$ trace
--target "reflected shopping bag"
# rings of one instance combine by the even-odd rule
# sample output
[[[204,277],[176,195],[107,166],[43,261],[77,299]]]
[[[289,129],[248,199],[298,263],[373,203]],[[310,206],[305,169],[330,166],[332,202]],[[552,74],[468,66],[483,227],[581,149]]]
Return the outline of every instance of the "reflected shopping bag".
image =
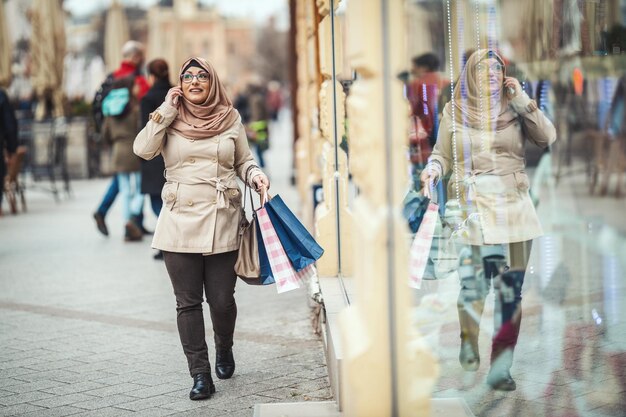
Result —
[[[410,249],[409,282],[410,287],[418,289],[421,288],[422,279],[423,279],[430,253],[435,229],[438,219],[438,206],[433,203],[429,203],[428,207],[418,230],[416,234]]]
[[[269,200],[265,205],[267,212],[276,232],[285,251],[295,270],[299,271],[312,264],[321,257],[324,251],[302,224],[286,205],[280,196],[276,195]]]
[[[284,292],[299,288],[303,284],[305,280],[315,275],[316,271],[314,265],[310,264],[299,272],[296,272],[285,252],[285,251],[268,214],[266,207],[257,210],[258,225],[261,235],[270,269],[277,286],[278,293]]]
[[[407,192],[402,204],[403,208],[403,215],[407,222],[412,233],[416,233],[420,225],[428,207],[430,200],[420,192],[413,190]]]

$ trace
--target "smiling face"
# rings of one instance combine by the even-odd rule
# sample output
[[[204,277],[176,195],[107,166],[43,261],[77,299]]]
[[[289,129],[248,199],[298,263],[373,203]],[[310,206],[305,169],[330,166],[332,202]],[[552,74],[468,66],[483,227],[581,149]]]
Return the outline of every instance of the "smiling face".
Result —
[[[184,97],[193,104],[201,104],[205,102],[209,94],[210,85],[210,81],[208,78],[208,74],[204,69],[197,67],[190,67],[183,73],[181,83]],[[192,77],[189,83],[188,81],[190,77]]]

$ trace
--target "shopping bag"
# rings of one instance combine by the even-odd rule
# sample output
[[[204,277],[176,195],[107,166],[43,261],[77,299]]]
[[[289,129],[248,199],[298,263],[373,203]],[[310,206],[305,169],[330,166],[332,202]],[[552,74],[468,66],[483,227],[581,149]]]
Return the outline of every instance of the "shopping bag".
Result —
[[[445,206],[444,215],[438,221],[435,230],[431,253],[432,260],[435,266],[434,270],[436,279],[448,277],[459,268],[459,253],[465,244],[463,243],[469,235],[470,231],[470,223],[478,221],[478,213],[465,213],[461,205],[457,199],[451,199],[446,202]]]
[[[280,196],[276,195],[269,200],[265,205],[267,212],[282,245],[294,269],[299,271],[312,264],[321,257],[324,251],[302,224],[286,205]]]
[[[234,267],[236,273],[238,277],[248,284],[253,285],[261,285],[260,274],[259,243],[256,228],[256,215],[253,216],[252,221],[248,221],[242,209],[242,220],[240,226],[240,243],[237,260]]]
[[[266,206],[259,209],[257,213],[258,224],[271,272],[276,283],[277,287],[277,292],[280,293],[300,288],[301,284],[301,275],[297,274],[285,252],[268,214]],[[310,268],[304,272],[310,274]]]
[[[258,232],[258,224],[251,190],[246,181],[244,188],[244,192],[242,197],[243,203],[241,210],[241,221],[239,235],[240,243],[237,261],[234,268],[237,276],[249,285],[268,285],[274,283],[268,263],[266,253],[264,261],[266,262],[265,275],[261,275],[261,258],[259,252],[263,246],[261,238]],[[248,221],[246,214],[246,200],[249,196],[250,206],[253,211],[252,221]],[[252,169],[257,168],[255,165],[250,165],[246,171],[244,178],[249,178],[249,174]]]
[[[259,278],[262,285],[267,285],[275,283],[275,280],[271,269],[267,252],[264,245],[257,213],[257,221],[255,225],[256,227],[257,238],[259,255],[260,273],[260,277]]]
[[[428,207],[418,230],[416,234],[410,249],[409,282],[410,287],[418,289],[421,288],[421,284],[429,257],[434,233],[438,218],[438,206],[433,203],[429,203]]]

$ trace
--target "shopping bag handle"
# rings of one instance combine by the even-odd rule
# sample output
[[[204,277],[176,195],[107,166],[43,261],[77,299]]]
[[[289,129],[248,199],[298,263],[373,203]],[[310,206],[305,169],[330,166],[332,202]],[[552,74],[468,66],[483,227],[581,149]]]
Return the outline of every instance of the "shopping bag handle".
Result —
[[[244,185],[244,194],[243,209],[245,212],[245,207],[246,201],[245,203],[246,194],[249,194],[250,202],[253,211],[256,211],[253,200],[252,195],[252,188],[248,184],[248,177],[250,170],[254,168],[259,168],[255,165],[250,165],[246,171],[244,178],[245,178]],[[269,193],[267,187],[263,186],[260,190],[256,191],[260,194],[260,207],[264,206],[266,202],[270,201],[272,197]]]
[[[262,208],[266,203],[272,199],[272,197],[269,192],[267,188],[264,185],[260,190],[260,204]]]
[[[242,209],[243,209],[245,213],[246,201],[246,195],[249,195],[250,202],[253,212],[256,211],[253,200],[252,195],[251,187],[249,187],[248,182],[248,177],[251,169],[256,168],[258,167],[255,165],[250,165],[247,169],[245,174],[244,177],[244,186],[243,205]]]

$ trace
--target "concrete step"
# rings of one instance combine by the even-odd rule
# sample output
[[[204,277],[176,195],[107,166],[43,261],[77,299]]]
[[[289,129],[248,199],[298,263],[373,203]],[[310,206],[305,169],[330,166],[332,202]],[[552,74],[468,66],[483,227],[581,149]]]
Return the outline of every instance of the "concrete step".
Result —
[[[338,411],[336,402],[301,402],[299,403],[289,403],[267,404],[255,405],[253,417],[341,417],[341,413]]]

